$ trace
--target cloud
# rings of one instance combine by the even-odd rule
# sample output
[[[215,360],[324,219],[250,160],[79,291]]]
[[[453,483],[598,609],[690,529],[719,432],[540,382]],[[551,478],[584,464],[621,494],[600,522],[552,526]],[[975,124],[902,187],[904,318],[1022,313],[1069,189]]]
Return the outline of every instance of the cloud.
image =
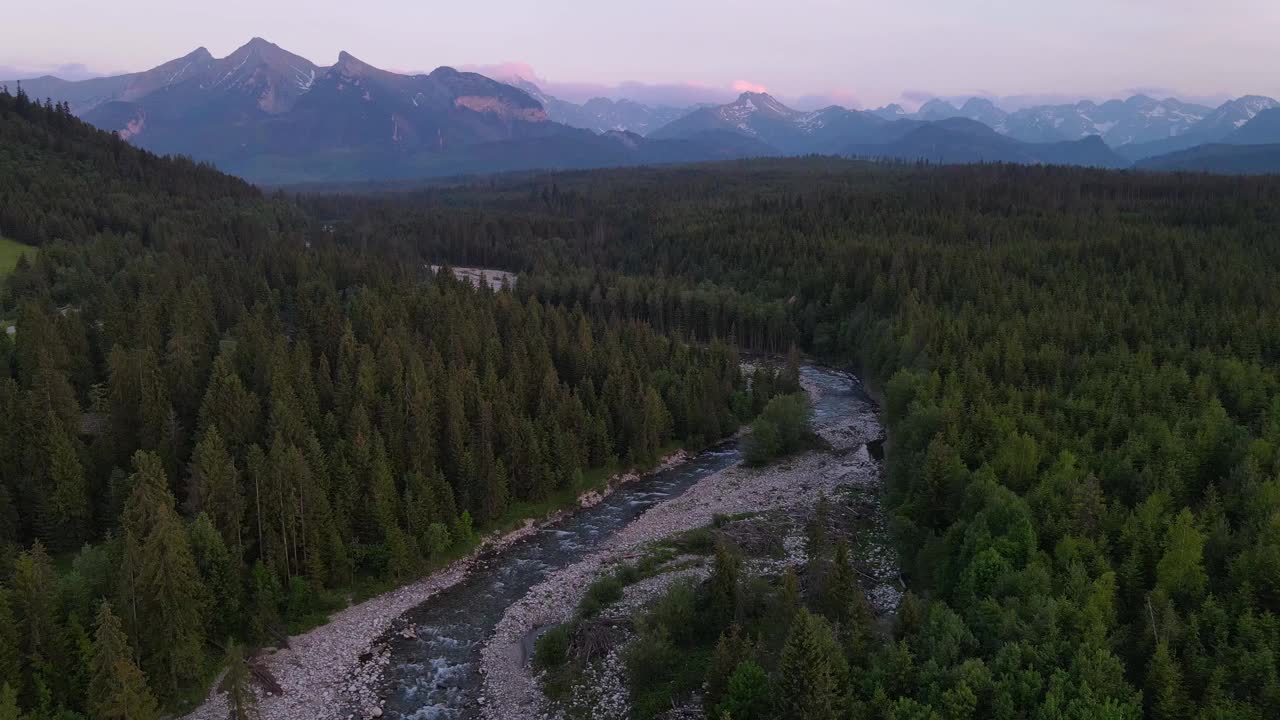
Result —
[[[765,86],[745,80],[737,80],[732,84],[732,88],[735,92],[742,93],[746,92],[759,93],[766,93],[767,89]]]
[[[10,80],[35,78],[50,75],[66,80],[74,81],[103,76],[105,73],[91,69],[83,63],[67,63],[55,65],[43,65],[37,64],[22,66],[0,65],[0,78]]]
[[[580,82],[559,82],[542,77],[531,64],[523,61],[509,61],[495,64],[474,64],[462,65],[457,68],[462,71],[478,73],[502,82],[512,82],[518,78],[532,83],[548,95],[571,102],[582,103],[593,98],[627,99],[644,104],[683,107],[701,104],[717,104],[729,101],[740,91],[732,92],[727,88],[711,86],[695,81],[653,84],[635,81],[625,81],[615,84]]]
[[[855,91],[844,89],[834,89],[825,91],[806,94],[794,97],[788,97],[786,103],[798,110],[811,111],[826,108],[834,105],[850,109],[862,109],[862,103]]]
[[[477,73],[501,81],[510,81],[518,78],[541,85],[546,81],[539,77],[530,63],[519,61],[509,61],[493,64],[471,64],[463,65],[458,68],[460,71]]]

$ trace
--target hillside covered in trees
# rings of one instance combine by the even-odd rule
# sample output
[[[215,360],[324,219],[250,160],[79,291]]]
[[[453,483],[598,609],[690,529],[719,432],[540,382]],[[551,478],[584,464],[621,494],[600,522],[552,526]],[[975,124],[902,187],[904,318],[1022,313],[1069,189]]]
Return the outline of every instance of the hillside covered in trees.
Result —
[[[0,718],[147,718],[202,691],[230,637],[271,645],[289,629],[322,619],[349,591],[406,581],[473,546],[476,534],[539,513],[567,494],[569,499],[613,468],[647,465],[676,444],[700,447],[736,429],[757,402],[745,392],[734,350],[722,344],[699,348],[668,339],[640,321],[591,317],[580,308],[480,288],[391,253],[343,244],[309,222],[295,204],[188,161],[157,158],[80,123],[59,107],[0,92],[0,233],[40,247],[34,261],[22,260],[3,284],[3,315],[16,318],[16,332],[0,340]]]
[[[205,679],[227,636],[258,643],[331,607],[336,590],[411,577],[474,534],[582,482],[594,468],[649,461],[668,443],[706,444],[766,406],[770,382],[744,387],[734,349],[781,354],[793,346],[861,370],[880,387],[888,433],[889,505],[910,591],[890,632],[831,652],[817,606],[796,611],[815,674],[833,679],[807,709],[787,700],[787,718],[1271,718],[1280,699],[1280,181],[1001,166],[930,168],[812,159],[507,178],[393,194],[270,197],[200,165],[151,157],[26,98],[0,95],[0,234],[41,248],[4,283],[2,304],[19,328],[0,347],[0,677],[16,679],[0,702],[35,717],[147,717],[111,709],[172,704]],[[520,272],[515,290],[491,293],[424,270],[434,261]],[[795,673],[764,682],[774,694],[805,684]],[[740,663],[778,664],[747,648]]]

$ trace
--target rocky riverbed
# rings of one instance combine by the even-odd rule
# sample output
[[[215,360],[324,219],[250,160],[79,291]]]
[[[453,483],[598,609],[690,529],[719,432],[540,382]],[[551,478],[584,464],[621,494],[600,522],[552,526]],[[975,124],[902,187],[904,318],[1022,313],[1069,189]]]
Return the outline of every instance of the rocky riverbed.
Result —
[[[525,711],[536,707],[537,690],[526,672],[521,641],[530,629],[557,622],[574,606],[596,570],[649,541],[710,522],[713,516],[810,503],[825,489],[862,482],[873,496],[878,483],[875,464],[864,445],[881,437],[874,407],[850,375],[806,366],[801,380],[815,399],[816,428],[836,451],[800,455],[768,470],[739,469],[736,442],[689,457],[669,457],[669,466],[646,476],[619,476],[611,485],[617,492],[583,495],[578,512],[563,514],[503,539],[505,550],[474,555],[428,578],[337,613],[327,625],[291,639],[288,648],[266,653],[255,661],[276,678],[283,693],[260,698],[263,720],[330,720],[373,717],[463,720],[476,717],[529,718]],[[225,697],[213,690],[206,703],[187,717],[198,720],[226,717]]]
[[[481,654],[483,685],[483,716],[491,720],[524,720],[548,716],[537,681],[528,665],[527,638],[539,629],[561,624],[570,618],[590,583],[611,565],[640,554],[645,546],[669,536],[710,524],[718,516],[774,510],[802,514],[822,496],[846,487],[875,497],[880,483],[879,465],[868,453],[867,444],[883,437],[873,406],[863,398],[837,391],[840,383],[854,382],[838,375],[809,371],[803,374],[804,385],[815,401],[815,428],[832,449],[809,451],[765,468],[755,469],[736,464],[701,479],[682,495],[656,506],[601,543],[584,559],[551,573],[507,609]],[[618,686],[621,672],[615,652],[602,665],[590,686],[615,689],[598,700],[602,707],[615,707],[626,694]],[[897,605],[893,589],[897,571],[886,563],[884,577],[877,581],[876,606]],[[653,584],[662,585],[662,575]]]
[[[405,640],[416,638],[416,628],[411,624],[397,623],[406,613],[469,578],[473,572],[488,567],[494,555],[552,525],[572,512],[567,510],[538,522],[530,520],[517,530],[489,538],[472,554],[421,580],[344,609],[332,616],[327,624],[289,639],[288,648],[262,650],[253,661],[275,679],[282,693],[270,694],[257,690],[261,720],[338,720],[354,716],[368,718],[381,717],[384,701],[375,688],[392,658],[387,638],[394,633]],[[204,703],[186,716],[184,720],[225,720],[228,711],[225,694],[218,690],[216,681]],[[641,479],[645,474],[629,472],[612,476],[603,491],[591,491],[578,498],[579,508],[592,508],[612,491]],[[665,457],[658,467],[658,471],[685,463],[689,456],[681,449]]]

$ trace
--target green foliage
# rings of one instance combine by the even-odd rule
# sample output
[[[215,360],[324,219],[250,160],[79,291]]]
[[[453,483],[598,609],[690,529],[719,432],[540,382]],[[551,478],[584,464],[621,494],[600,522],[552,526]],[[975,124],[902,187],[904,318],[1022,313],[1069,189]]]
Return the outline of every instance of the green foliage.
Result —
[[[664,451],[716,442],[738,427],[729,402],[745,391],[735,349],[720,342],[692,345],[635,320],[418,271],[427,261],[317,231],[299,205],[183,159],[155,157],[83,124],[59,107],[0,91],[0,233],[32,248],[0,288],[0,318],[17,322],[16,334],[0,333],[0,558],[19,629],[16,688],[23,710],[81,712],[72,674],[51,672],[73,659],[71,612],[92,613],[98,597],[111,596],[149,684],[166,704],[197,693],[212,651],[205,639],[231,636],[262,644],[317,621],[352,589],[385,588],[465,554],[482,535],[573,504],[582,489],[599,487],[613,470],[650,466]],[[41,553],[70,553],[88,542],[84,563],[65,575],[65,594]]]
[[[617,574],[611,573],[595,579],[588,588],[579,606],[579,615],[585,618],[590,618],[623,597],[624,589],[622,581]]]
[[[699,597],[696,587],[691,582],[676,582],[637,625],[637,636],[628,646],[624,657],[635,717],[647,719],[669,709],[673,700],[683,697],[700,685],[707,672],[708,650],[698,642],[703,635],[699,627],[698,609]]]
[[[163,697],[172,697],[185,685],[197,679],[203,668],[205,619],[207,595],[195,562],[187,530],[178,515],[161,459],[156,454],[139,451],[134,458],[135,471],[130,481],[132,490],[124,512],[124,538],[127,570],[123,579],[122,607],[128,607],[129,623],[138,642],[143,667]]]
[[[751,424],[752,431],[745,443],[744,456],[749,464],[762,465],[777,457],[796,451],[812,434],[812,410],[807,396],[803,392],[776,397],[770,400],[759,417]]]
[[[558,625],[541,634],[536,641],[533,662],[535,668],[544,671],[552,670],[561,666],[568,662],[571,639],[571,627],[567,625]]]
[[[709,584],[709,619],[717,629],[730,626],[737,619],[739,607],[739,591],[740,561],[724,541],[717,544]]]
[[[0,683],[0,720],[20,720],[21,716],[20,709],[17,703],[17,692],[9,680]]]
[[[227,696],[228,720],[254,720],[260,716],[256,695],[253,690],[251,671],[242,646],[235,642],[228,645],[226,663],[226,670],[222,687]]]
[[[723,699],[716,708],[722,717],[727,715],[735,720],[765,720],[772,716],[773,696],[769,679],[763,668],[753,661],[748,660],[739,664],[729,680],[727,690]]]
[[[1183,508],[1170,527],[1164,544],[1165,550],[1156,567],[1157,587],[1171,597],[1180,598],[1189,603],[1199,601],[1205,590],[1207,579],[1203,564],[1204,537],[1195,525],[1194,518],[1189,510]]]
[[[16,694],[20,687],[19,683],[22,676],[22,658],[19,631],[12,609],[7,591],[0,589],[0,678],[6,678],[5,681]]]
[[[735,624],[720,634],[708,666],[702,705],[710,713],[716,713],[728,690],[731,679],[740,665],[749,660],[754,653],[754,647],[742,634],[739,626]]]
[[[785,720],[833,720],[838,716],[842,701],[843,661],[830,628],[823,619],[802,608],[793,620],[787,640],[781,655],[777,690],[779,717]]]
[[[36,248],[22,244],[8,238],[0,237],[0,279],[12,272],[23,258],[28,264],[34,257],[37,252]]]
[[[103,602],[98,614],[92,657],[88,704],[93,717],[108,720],[154,720],[160,717],[156,700],[147,685],[146,678],[133,660],[132,652],[121,624],[108,603]]]
[[[206,527],[197,543],[188,520],[204,510],[237,568],[254,567],[240,585],[241,634],[263,641],[284,626],[285,589],[300,577],[315,591],[381,585],[453,556],[511,513],[568,496],[595,467],[651,460],[662,445],[711,443],[760,414],[755,462],[784,451],[792,412],[768,420],[771,397],[799,391],[794,367],[743,382],[733,347],[778,354],[797,349],[861,369],[880,386],[890,438],[885,498],[907,583],[929,599],[904,602],[894,640],[862,656],[850,703],[884,717],[1133,717],[1138,686],[1145,716],[1262,717],[1279,704],[1277,620],[1280,609],[1280,372],[1279,182],[1273,178],[1188,177],[1041,167],[888,167],[821,158],[523,177],[385,196],[272,197],[204,166],[142,153],[54,108],[0,92],[0,233],[41,250],[15,267],[0,290],[0,318],[17,321],[17,334],[0,338],[0,550],[18,644],[17,705],[48,715],[69,692],[71,615],[105,593],[89,555],[63,591],[45,547],[68,552],[87,540],[111,555],[119,616],[156,689],[173,690],[159,634],[172,632],[187,677],[205,632],[224,632],[199,603],[179,611],[181,598],[218,599]],[[415,269],[442,260],[523,271],[514,291],[494,293]],[[762,604],[781,613],[760,633],[768,672],[802,599],[795,576]],[[653,658],[704,666],[710,643],[675,625],[646,639]],[[637,696],[654,711],[686,677],[665,674]],[[672,622],[697,627],[705,599],[666,608]],[[329,222],[332,232],[310,232],[308,215]],[[147,473],[124,472],[141,449]]]

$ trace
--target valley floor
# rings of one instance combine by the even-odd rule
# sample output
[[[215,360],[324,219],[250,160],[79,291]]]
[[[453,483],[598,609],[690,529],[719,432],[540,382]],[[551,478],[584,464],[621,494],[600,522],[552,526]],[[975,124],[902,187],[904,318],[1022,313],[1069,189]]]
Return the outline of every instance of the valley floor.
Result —
[[[877,498],[880,480],[879,464],[869,456],[867,446],[883,436],[873,405],[848,398],[859,405],[854,411],[824,416],[821,403],[816,421],[817,433],[830,444],[831,450],[811,450],[760,469],[737,464],[703,479],[681,496],[655,507],[608,540],[598,550],[581,561],[553,573],[508,609],[482,654],[484,717],[490,720],[523,720],[556,715],[546,707],[538,679],[530,668],[531,640],[539,631],[568,621],[590,584],[618,564],[639,557],[649,545],[679,533],[707,526],[721,516],[769,513],[791,525],[786,519],[807,515],[820,496],[848,489],[857,497]],[[901,594],[895,559],[879,541],[862,544],[880,549],[876,557],[863,557],[861,564],[875,576],[868,597],[878,614],[893,612]],[[619,659],[614,651],[592,677],[594,714],[602,719],[628,717]],[[630,586],[620,608],[624,614],[636,611],[680,577],[705,577],[706,566],[678,562],[674,570]],[[807,379],[804,388],[816,399],[822,390]],[[797,555],[799,543],[787,541],[788,556]],[[803,563],[803,557],[789,557],[782,562]]]

